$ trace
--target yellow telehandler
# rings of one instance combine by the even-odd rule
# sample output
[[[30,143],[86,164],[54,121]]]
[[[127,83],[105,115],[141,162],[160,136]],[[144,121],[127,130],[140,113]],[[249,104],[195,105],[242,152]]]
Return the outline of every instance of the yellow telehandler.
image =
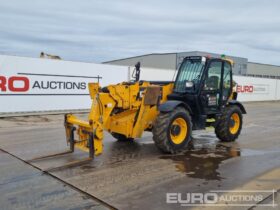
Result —
[[[153,133],[153,138],[155,145],[164,152],[169,153],[175,153],[184,149],[191,140],[192,130],[200,129],[204,129],[209,126],[214,126],[216,135],[221,141],[229,142],[237,139],[242,129],[242,114],[246,114],[244,106],[236,100],[237,96],[233,91],[232,68],[233,62],[225,58],[215,58],[199,56],[191,56],[184,59],[177,73],[176,80],[171,82],[149,81],[143,81],[139,80],[140,74],[140,65],[136,64],[136,80],[132,82],[126,82],[101,88],[98,83],[89,83],[89,90],[92,101],[91,110],[86,121],[81,120],[71,114],[65,114],[65,121],[66,139],[70,146],[70,152],[73,152],[75,147],[85,151],[89,152],[89,159],[101,154],[103,150],[103,139],[105,130],[110,133],[116,139],[120,141],[131,141],[136,138],[141,138],[144,131],[149,131]],[[208,119],[213,119],[210,123]]]

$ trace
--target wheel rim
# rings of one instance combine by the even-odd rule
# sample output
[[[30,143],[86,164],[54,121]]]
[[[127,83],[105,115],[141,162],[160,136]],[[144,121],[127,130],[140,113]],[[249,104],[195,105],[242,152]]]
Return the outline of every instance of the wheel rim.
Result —
[[[240,118],[238,114],[237,113],[233,113],[231,117],[232,122],[233,122],[229,129],[231,134],[236,134],[238,132],[240,125]]]
[[[176,118],[171,125],[170,134],[171,141],[175,144],[181,144],[185,139],[187,135],[188,129],[187,122],[182,118]]]

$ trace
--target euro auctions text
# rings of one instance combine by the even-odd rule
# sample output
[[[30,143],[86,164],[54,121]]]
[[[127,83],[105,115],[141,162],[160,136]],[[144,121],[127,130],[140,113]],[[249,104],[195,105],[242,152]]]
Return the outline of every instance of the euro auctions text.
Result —
[[[3,92],[9,91],[14,92],[26,92],[30,90],[30,88],[33,89],[71,89],[84,90],[88,87],[87,86],[86,82],[82,82],[64,81],[55,81],[51,80],[45,81],[36,80],[31,82],[29,78],[24,76],[12,76],[10,77],[0,76],[0,91]]]
[[[258,204],[259,206],[274,207],[278,205],[274,201],[274,196],[275,190],[254,191],[247,190],[249,191],[239,191],[221,190],[213,191],[215,190],[204,193],[190,193],[192,192],[184,193],[176,193],[172,192],[166,193],[166,203],[171,205],[190,206],[245,206],[249,206],[247,207],[253,206],[258,203],[265,199],[264,194],[273,194],[273,202],[269,204]]]

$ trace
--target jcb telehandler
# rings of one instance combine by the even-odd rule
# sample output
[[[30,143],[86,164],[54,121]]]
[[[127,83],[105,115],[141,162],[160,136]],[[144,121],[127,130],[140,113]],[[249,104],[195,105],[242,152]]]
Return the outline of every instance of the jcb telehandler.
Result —
[[[66,139],[70,146],[69,152],[73,152],[75,147],[89,152],[89,157],[85,161],[92,159],[94,156],[102,153],[103,147],[102,142],[105,129],[115,138],[121,141],[131,141],[135,138],[140,138],[145,130],[153,133],[153,139],[157,147],[164,152],[171,153],[175,153],[185,148],[191,140],[192,130],[200,129],[204,129],[208,126],[214,126],[216,135],[221,141],[229,142],[237,139],[241,131],[242,125],[242,114],[246,114],[244,106],[236,100],[237,94],[233,92],[232,68],[233,62],[225,58],[214,58],[199,56],[193,56],[191,57],[186,57],[181,64],[174,82],[165,82],[139,81],[140,71],[140,65],[136,64],[136,80],[132,82],[126,82],[101,88],[98,83],[90,83],[89,86],[90,95],[92,99],[92,107],[87,121],[80,120],[71,114],[66,114],[65,119]],[[42,157],[41,158],[57,156],[56,154]],[[67,165],[75,165],[75,162]]]
[[[87,121],[77,119],[74,115],[70,114],[65,115],[65,121],[66,137],[67,141],[70,145],[70,152],[74,152],[74,146],[89,152],[89,159],[102,153],[103,147],[102,143],[104,131],[108,131],[116,139],[122,141],[130,141],[136,138],[140,138],[145,130],[153,133],[153,139],[157,147],[164,152],[171,153],[175,153],[185,148],[191,140],[192,130],[200,129],[204,129],[208,126],[214,126],[216,135],[221,141],[229,142],[237,139],[240,133],[242,126],[242,114],[246,114],[244,106],[236,100],[236,94],[233,94],[232,68],[233,62],[225,58],[214,58],[199,56],[192,56],[184,59],[177,73],[175,82],[143,81],[139,80],[139,64],[138,66],[137,79],[132,82],[126,82],[101,88],[98,83],[90,83],[89,86],[90,95],[92,99],[92,107]],[[208,119],[213,119],[210,123]]]

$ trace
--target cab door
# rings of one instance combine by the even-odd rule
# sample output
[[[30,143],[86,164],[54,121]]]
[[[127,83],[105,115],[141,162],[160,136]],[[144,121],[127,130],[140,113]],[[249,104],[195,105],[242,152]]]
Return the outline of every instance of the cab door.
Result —
[[[203,83],[201,92],[200,96],[201,104],[203,108],[205,114],[214,114],[218,112],[222,103],[222,84],[223,64],[224,66],[223,60],[219,59],[211,59],[209,63],[204,76],[204,83]]]
[[[224,61],[223,64],[223,70],[222,79],[223,77],[222,84],[222,90],[221,105],[223,106],[227,104],[229,98],[232,93],[232,68],[231,64],[227,61]]]

